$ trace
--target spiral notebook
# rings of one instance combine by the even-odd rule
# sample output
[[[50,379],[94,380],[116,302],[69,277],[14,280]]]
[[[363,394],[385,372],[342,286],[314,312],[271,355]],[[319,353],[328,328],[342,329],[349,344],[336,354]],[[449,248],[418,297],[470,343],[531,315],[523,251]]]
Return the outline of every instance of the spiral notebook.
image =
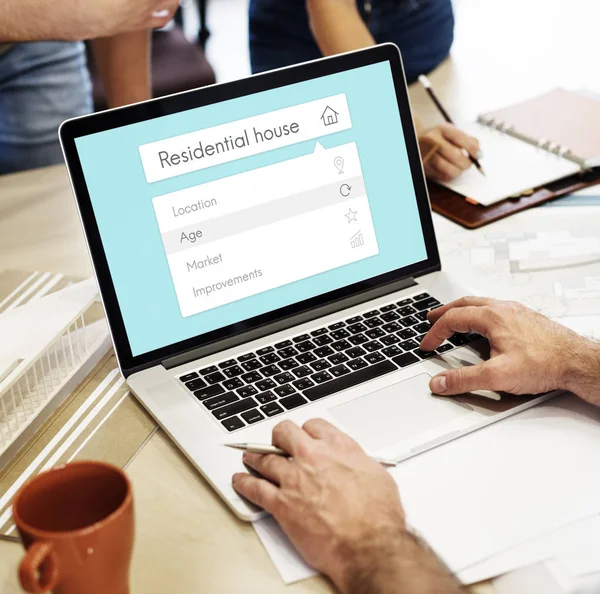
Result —
[[[483,154],[481,163],[486,174],[485,178],[473,166],[457,178],[442,185],[480,205],[489,206],[504,200],[530,194],[539,188],[600,165],[600,100],[590,95],[557,88],[542,95],[502,109],[479,116],[475,122],[460,126],[468,133],[478,138]]]

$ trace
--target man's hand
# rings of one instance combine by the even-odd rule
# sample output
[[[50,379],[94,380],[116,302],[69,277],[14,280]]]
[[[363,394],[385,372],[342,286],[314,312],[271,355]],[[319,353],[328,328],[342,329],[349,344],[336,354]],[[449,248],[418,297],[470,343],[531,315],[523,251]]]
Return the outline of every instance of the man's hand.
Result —
[[[420,133],[418,139],[422,155],[426,155],[432,147],[437,146],[437,152],[424,164],[425,174],[434,180],[443,181],[451,180],[473,165],[464,152],[465,151],[476,158],[480,150],[478,140],[447,122]]]
[[[62,0],[55,2],[44,0],[3,0],[0,4],[0,41],[73,40],[83,40],[109,36],[136,30],[162,27],[170,21],[179,4],[179,0]]]
[[[506,392],[514,394],[537,394],[559,389],[569,390],[586,400],[595,404],[600,404],[600,345],[584,338],[561,325],[526,307],[517,303],[477,297],[466,297],[431,311],[427,318],[433,325],[421,344],[421,349],[429,351],[436,349],[441,343],[455,332],[463,333],[471,331],[481,334],[489,340],[491,355],[490,360],[476,366],[467,366],[441,373],[431,379],[430,388],[434,394],[453,395],[481,389]]]
[[[368,592],[375,594],[408,592],[412,594],[440,592],[451,594],[459,591],[454,581],[430,552],[423,548],[406,530],[404,515],[396,485],[385,469],[365,455],[357,443],[324,420],[313,419],[300,428],[288,420],[273,429],[273,443],[290,454],[291,458],[273,455],[244,454],[243,461],[265,478],[257,478],[248,474],[235,474],[232,485],[240,494],[272,514],[301,554],[313,567],[329,576],[343,593]]]

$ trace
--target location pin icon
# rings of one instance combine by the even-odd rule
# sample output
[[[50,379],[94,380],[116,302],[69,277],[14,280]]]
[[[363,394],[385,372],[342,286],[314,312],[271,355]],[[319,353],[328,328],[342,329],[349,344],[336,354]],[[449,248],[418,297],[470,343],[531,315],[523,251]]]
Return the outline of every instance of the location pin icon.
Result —
[[[344,159],[339,156],[334,158],[334,165],[340,174],[343,174]]]

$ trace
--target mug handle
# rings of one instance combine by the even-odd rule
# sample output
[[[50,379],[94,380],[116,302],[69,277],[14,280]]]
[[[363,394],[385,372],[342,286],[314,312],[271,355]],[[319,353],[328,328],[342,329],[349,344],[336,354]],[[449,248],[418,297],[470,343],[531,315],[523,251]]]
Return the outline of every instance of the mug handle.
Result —
[[[19,577],[22,588],[32,594],[42,594],[54,589],[58,582],[59,578],[59,570],[53,544],[46,542],[34,542],[27,550],[25,555],[20,564],[19,569]]]

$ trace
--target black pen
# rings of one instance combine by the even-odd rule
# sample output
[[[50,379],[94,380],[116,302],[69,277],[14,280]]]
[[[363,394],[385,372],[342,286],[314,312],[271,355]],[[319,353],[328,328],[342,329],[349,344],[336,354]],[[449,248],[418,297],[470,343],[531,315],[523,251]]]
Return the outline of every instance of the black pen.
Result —
[[[421,75],[417,78],[432,100],[445,120],[449,123],[454,125],[454,123],[450,116],[437,97],[428,78],[424,75]],[[467,151],[463,149],[466,154],[472,163],[474,164],[481,174],[485,176],[485,174],[478,160]]]

